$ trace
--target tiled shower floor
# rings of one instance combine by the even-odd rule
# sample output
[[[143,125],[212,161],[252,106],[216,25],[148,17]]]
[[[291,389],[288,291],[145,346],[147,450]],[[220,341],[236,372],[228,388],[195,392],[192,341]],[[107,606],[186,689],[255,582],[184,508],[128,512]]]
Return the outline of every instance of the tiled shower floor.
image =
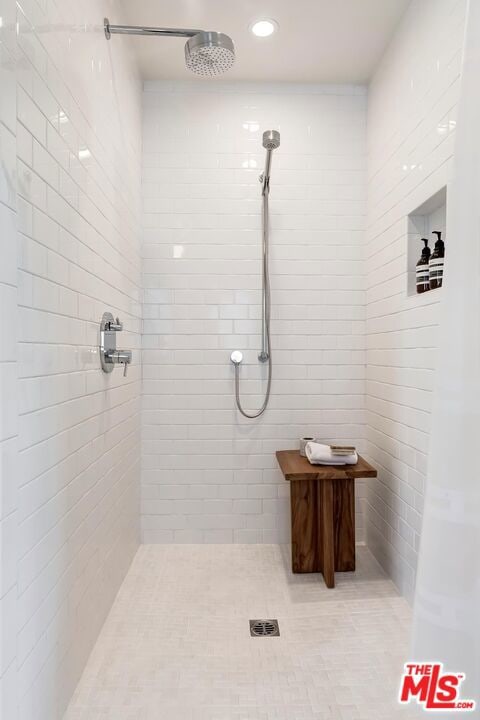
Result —
[[[291,575],[287,550],[273,545],[145,545],[140,548],[93,651],[64,720],[387,720],[417,717],[412,711],[398,706],[396,699],[402,666],[408,651],[410,610],[365,547],[358,549],[358,572],[337,575],[337,588],[327,591],[320,575]],[[253,638],[249,635],[249,618],[278,618],[281,637]]]

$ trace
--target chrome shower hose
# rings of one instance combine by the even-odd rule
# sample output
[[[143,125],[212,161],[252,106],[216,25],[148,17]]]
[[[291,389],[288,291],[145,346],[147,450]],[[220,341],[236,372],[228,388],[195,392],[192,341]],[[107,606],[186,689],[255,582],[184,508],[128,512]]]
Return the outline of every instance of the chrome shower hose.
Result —
[[[269,267],[269,220],[268,197],[269,190],[267,182],[264,188],[263,194],[262,213],[262,223],[263,227],[262,238],[262,261],[263,265],[262,280],[262,333],[264,337],[264,344],[260,358],[267,356],[268,368],[268,378],[264,401],[260,409],[255,412],[247,412],[243,407],[240,398],[240,363],[235,363],[235,394],[237,407],[240,413],[246,418],[253,419],[262,415],[267,408],[270,396],[272,377],[272,355],[270,337],[271,299]]]

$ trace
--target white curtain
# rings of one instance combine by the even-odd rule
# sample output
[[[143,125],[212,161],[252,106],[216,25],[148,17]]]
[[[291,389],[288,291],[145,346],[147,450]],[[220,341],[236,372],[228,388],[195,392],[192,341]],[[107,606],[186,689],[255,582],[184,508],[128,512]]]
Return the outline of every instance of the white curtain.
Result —
[[[433,417],[428,476],[414,612],[413,660],[442,661],[448,670],[467,673],[467,678],[462,687],[462,697],[477,700],[477,711],[461,714],[466,718],[480,718],[480,581],[480,0],[470,0],[468,8],[453,173],[448,189],[445,271],[441,312],[440,349]]]

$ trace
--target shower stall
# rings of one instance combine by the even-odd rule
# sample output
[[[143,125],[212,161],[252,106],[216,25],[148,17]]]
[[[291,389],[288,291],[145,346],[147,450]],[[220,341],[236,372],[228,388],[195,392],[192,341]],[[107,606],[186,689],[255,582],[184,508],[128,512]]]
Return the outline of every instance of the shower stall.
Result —
[[[478,59],[480,12],[472,0],[356,0],[271,3],[277,18],[257,17],[257,3],[104,0],[1,0],[0,49],[0,716],[8,720],[128,720],[132,718],[370,718],[406,720],[396,701],[404,661],[410,659],[410,628],[415,627],[415,660],[442,660],[451,672],[468,674],[461,692],[478,702],[479,496],[475,474],[480,340],[473,320],[478,302]],[[290,573],[291,537],[318,536],[320,503],[298,479],[299,523],[290,524],[290,488],[277,465],[276,451],[296,451],[303,436],[321,438],[325,444],[353,445],[377,470],[377,477],[358,481],[350,537],[358,568],[328,590],[317,576]],[[445,286],[420,298],[408,293],[409,248],[414,246],[406,217],[438,195],[447,199]],[[367,692],[360,681],[366,654],[375,692]],[[431,412],[437,366],[441,391]],[[417,591],[416,621],[410,608]]]

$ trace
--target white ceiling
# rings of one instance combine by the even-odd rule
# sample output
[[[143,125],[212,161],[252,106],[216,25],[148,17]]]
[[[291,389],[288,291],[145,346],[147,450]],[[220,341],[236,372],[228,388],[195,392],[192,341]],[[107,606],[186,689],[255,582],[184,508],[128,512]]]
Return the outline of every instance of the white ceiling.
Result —
[[[236,63],[234,68],[224,76],[224,80],[356,83],[366,82],[370,77],[410,0],[119,0],[127,24],[196,28],[225,32],[231,36],[236,46]],[[184,40],[179,38],[132,37],[131,41],[137,53],[144,79],[193,79],[194,75],[185,68],[183,52]],[[278,31],[269,38],[257,38],[248,30],[251,23],[260,18],[273,18],[279,25]]]

